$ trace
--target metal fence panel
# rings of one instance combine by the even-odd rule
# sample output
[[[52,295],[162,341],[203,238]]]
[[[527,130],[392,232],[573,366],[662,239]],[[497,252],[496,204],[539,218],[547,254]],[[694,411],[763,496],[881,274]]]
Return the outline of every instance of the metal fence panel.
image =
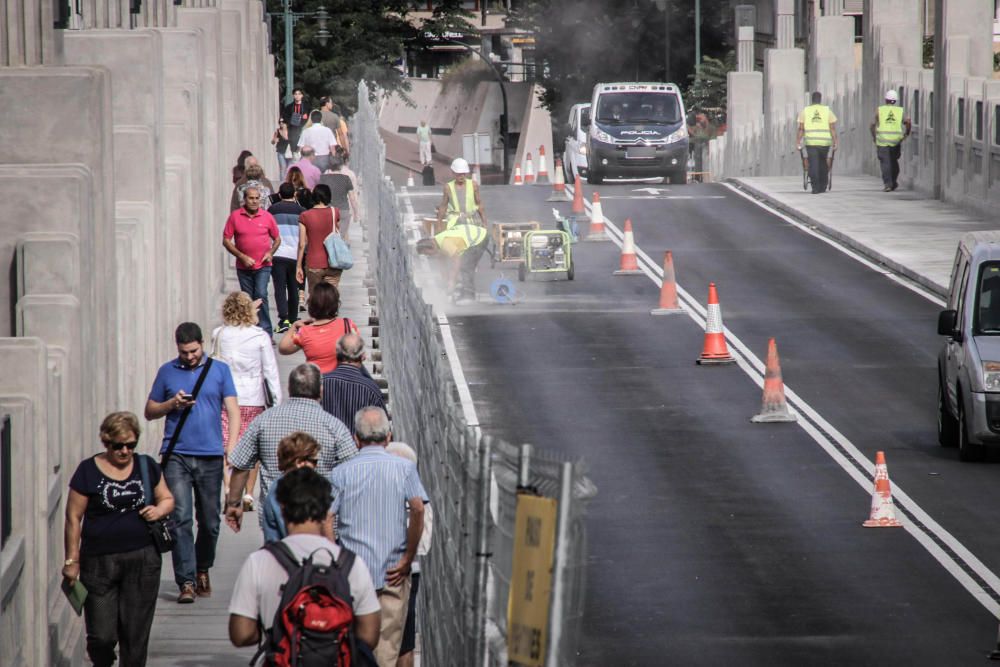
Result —
[[[358,112],[352,120],[352,164],[357,173],[364,221],[371,245],[376,249],[373,261],[380,321],[380,349],[390,390],[394,435],[418,451],[420,475],[433,501],[435,517],[432,549],[423,562],[420,608],[422,660],[432,667],[506,665],[507,603],[513,559],[513,535],[517,493],[525,490],[560,499],[560,476],[568,469],[571,481],[561,499],[567,522],[564,539],[555,549],[566,556],[561,580],[554,589],[562,592],[552,608],[563,610],[550,621],[550,635],[560,638],[550,652],[549,665],[572,664],[584,594],[586,555],[585,506],[597,491],[578,463],[571,466],[554,454],[526,446],[518,447],[483,434],[465,422],[433,309],[425,302],[415,280],[413,261],[394,188],[384,173],[385,148],[378,133],[378,119],[366,85],[360,84]]]

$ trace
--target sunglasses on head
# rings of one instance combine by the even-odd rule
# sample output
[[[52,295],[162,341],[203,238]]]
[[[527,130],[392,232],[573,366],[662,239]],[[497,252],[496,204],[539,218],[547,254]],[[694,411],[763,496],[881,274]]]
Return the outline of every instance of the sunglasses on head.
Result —
[[[105,442],[105,445],[116,451],[119,451],[125,448],[132,450],[136,449],[138,442],[137,440],[124,442],[110,441]]]

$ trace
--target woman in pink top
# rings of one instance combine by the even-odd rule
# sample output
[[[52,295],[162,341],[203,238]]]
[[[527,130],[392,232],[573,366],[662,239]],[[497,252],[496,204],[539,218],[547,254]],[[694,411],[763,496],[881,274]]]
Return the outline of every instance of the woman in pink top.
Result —
[[[337,367],[336,344],[342,336],[349,332],[358,332],[356,325],[348,318],[337,318],[340,298],[337,288],[323,281],[315,286],[308,300],[308,310],[311,320],[307,321],[297,320],[284,335],[278,345],[279,352],[286,355],[293,354],[301,349],[305,353],[306,362],[316,364],[324,374],[332,371]]]
[[[313,191],[314,208],[299,214],[299,239],[297,269],[297,279],[301,284],[307,276],[310,296],[318,283],[326,282],[337,288],[343,269],[330,269],[324,243],[325,238],[335,231],[340,234],[339,219],[339,212],[329,205],[332,197],[329,186],[320,183]]]

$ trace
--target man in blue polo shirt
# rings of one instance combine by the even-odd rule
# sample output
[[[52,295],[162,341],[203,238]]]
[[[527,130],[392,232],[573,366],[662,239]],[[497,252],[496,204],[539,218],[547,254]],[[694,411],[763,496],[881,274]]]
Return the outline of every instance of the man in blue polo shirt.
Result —
[[[166,451],[184,410],[190,406],[191,411],[179,435],[176,445],[163,469],[163,475],[175,499],[173,566],[176,581],[180,589],[178,603],[193,603],[196,596],[207,597],[212,594],[208,570],[214,565],[216,546],[220,528],[221,492],[223,477],[224,452],[221,429],[221,411],[225,408],[228,418],[227,446],[230,450],[237,444],[240,427],[240,415],[235,386],[229,367],[221,361],[214,360],[196,398],[191,400],[199,376],[206,371],[202,331],[196,323],[184,322],[177,327],[175,334],[178,357],[162,365],[157,372],[145,409],[145,419],[152,420],[166,417],[161,455]],[[193,533],[193,515],[197,516],[198,526],[197,540]]]

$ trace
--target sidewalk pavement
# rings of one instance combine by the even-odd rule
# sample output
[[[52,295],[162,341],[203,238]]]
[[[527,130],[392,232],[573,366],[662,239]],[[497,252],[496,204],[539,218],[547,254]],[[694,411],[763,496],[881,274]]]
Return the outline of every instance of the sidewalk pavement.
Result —
[[[801,177],[750,177],[729,179],[734,185],[793,218],[812,226],[871,259],[945,297],[958,241],[965,232],[999,228],[1000,224],[914,191],[883,192],[881,180],[874,176],[843,176],[836,174],[832,190],[817,196],[803,190]]]
[[[256,647],[237,649],[230,644],[228,637],[228,607],[235,580],[246,557],[263,544],[256,513],[246,513],[241,532],[235,535],[223,521],[221,528],[215,567],[211,571],[213,594],[211,598],[200,598],[193,604],[176,604],[177,587],[174,581],[170,554],[164,554],[160,591],[151,637],[147,665],[151,667],[246,667],[256,651]],[[370,308],[367,288],[362,285],[367,271],[368,245],[362,238],[361,230],[356,225],[352,230],[351,241],[355,264],[351,270],[344,272],[341,282],[342,304],[340,316],[348,317],[357,323],[368,344],[370,331],[367,327]],[[302,352],[286,356],[278,354],[275,347],[283,391],[287,395],[287,379],[291,370],[305,360]],[[274,305],[273,283],[268,297],[272,306],[272,321],[277,321]],[[238,289],[233,271],[232,280],[227,287]],[[204,330],[209,331],[218,323],[214,322]]]

